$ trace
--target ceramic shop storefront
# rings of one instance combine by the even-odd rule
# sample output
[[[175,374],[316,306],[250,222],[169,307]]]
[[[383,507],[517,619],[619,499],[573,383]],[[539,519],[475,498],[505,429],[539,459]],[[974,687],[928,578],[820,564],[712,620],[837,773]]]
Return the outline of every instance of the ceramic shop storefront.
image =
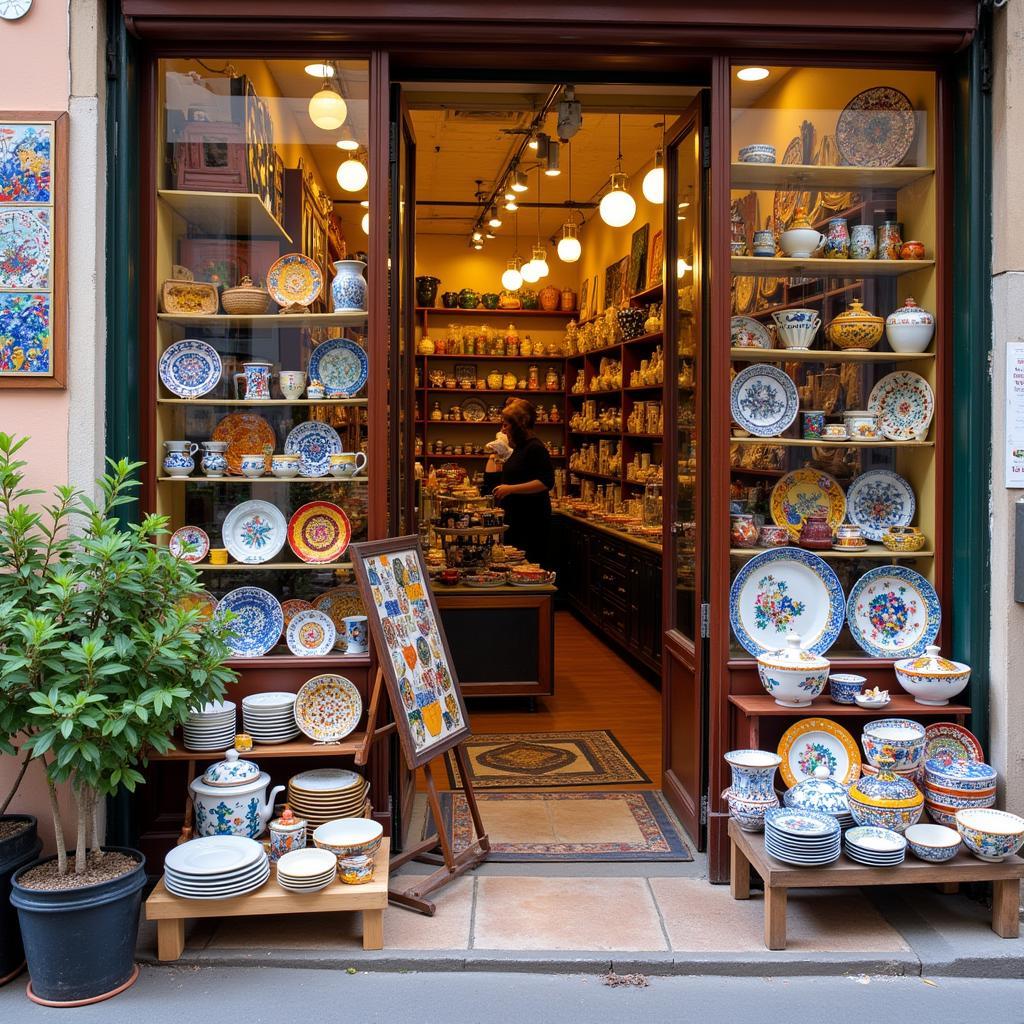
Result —
[[[617,5],[529,5],[507,18],[467,4],[375,4],[370,18],[350,4],[306,2],[288,6],[171,0],[123,0],[111,110],[121,135],[109,178],[119,201],[110,226],[109,449],[148,460],[147,503],[183,526],[201,501],[223,516],[246,488],[244,478],[185,484],[160,468],[168,439],[209,437],[244,398],[181,399],[160,384],[158,362],[169,346],[192,339],[230,338],[241,358],[304,366],[323,339],[345,333],[366,352],[369,373],[357,396],[330,411],[331,423],[367,455],[366,469],[343,486],[356,540],[413,532],[416,240],[405,206],[416,201],[416,141],[403,105],[406,84],[436,82],[675,87],[690,94],[686,109],[665,118],[663,248],[664,427],[659,440],[664,476],[660,619],[663,792],[697,846],[708,849],[712,881],[728,876],[724,751],[749,745],[773,750],[808,715],[839,722],[838,758],[876,711],[827,702],[821,710],[778,705],[760,687],[755,656],[806,607],[815,611],[806,637],[833,665],[899,695],[888,710],[926,722],[955,717],[985,733],[987,609],[969,598],[986,553],[957,539],[986,536],[984,488],[975,485],[988,393],[974,352],[988,343],[967,311],[985,294],[983,233],[967,214],[987,202],[976,156],[974,3],[868,3],[839,13],[808,3],[714,9],[657,2],[634,6],[625,22]],[[301,252],[325,270],[347,253],[366,251],[368,305],[361,317],[335,314],[325,302],[292,315],[286,331],[268,314],[209,310],[171,312],[162,289],[182,265],[226,266],[225,240],[244,241],[247,276],[260,278],[283,253]],[[974,679],[953,710],[913,705],[894,680],[892,661],[925,635],[974,668]],[[819,504],[834,531],[872,485],[925,535],[917,551],[883,546],[884,522],[864,512],[865,539],[814,553],[798,505]],[[174,841],[186,765],[153,762],[146,807],[121,807],[120,825],[150,856]],[[326,185],[304,120],[315,84],[303,67],[319,61],[341,70],[348,118],[316,128],[357,187]],[[828,326],[856,302],[883,319],[910,299],[934,316],[934,333],[920,349],[868,321],[864,347]],[[887,572],[912,588],[921,622],[879,630],[845,606]],[[369,763],[375,815],[400,835],[409,783],[383,749]],[[291,688],[310,674],[293,656],[238,660],[240,693]],[[919,404],[877,438],[858,439],[852,412],[909,398]],[[321,417],[308,397],[276,400],[274,434]],[[781,388],[784,410],[756,409],[756,395],[737,393],[738,378]],[[373,653],[331,660],[367,695]],[[294,597],[297,572],[270,564],[260,585]],[[208,570],[216,597],[248,581],[238,565]],[[789,547],[762,547],[743,528],[781,522]],[[806,312],[817,339],[811,350],[799,346],[799,320]],[[325,591],[335,582],[323,571],[303,583]],[[210,118],[207,108],[216,101],[241,117]],[[878,109],[888,127],[873,135],[870,112]],[[782,242],[807,221],[808,239]],[[312,745],[295,759],[324,760]],[[238,418],[227,431],[261,429]]]

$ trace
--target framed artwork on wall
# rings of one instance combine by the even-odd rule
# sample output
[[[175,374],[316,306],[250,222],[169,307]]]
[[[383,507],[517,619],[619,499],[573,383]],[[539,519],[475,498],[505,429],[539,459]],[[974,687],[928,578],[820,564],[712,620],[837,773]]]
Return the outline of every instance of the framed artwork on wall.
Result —
[[[650,224],[644,224],[633,233],[631,240],[631,246],[626,295],[631,296],[639,292],[646,286],[648,247]]]
[[[589,279],[585,279],[582,284],[580,293],[579,306],[579,321],[587,320],[590,314],[589,310],[590,284]]]
[[[664,244],[663,231],[659,230],[655,234],[652,241],[647,263],[647,287],[649,288],[662,283],[664,255]]]
[[[68,116],[66,112],[0,112],[0,388],[64,388],[66,379],[67,294],[67,190]]]
[[[626,297],[629,271],[630,257],[627,255],[609,266],[605,273],[605,289],[604,306],[620,306]]]

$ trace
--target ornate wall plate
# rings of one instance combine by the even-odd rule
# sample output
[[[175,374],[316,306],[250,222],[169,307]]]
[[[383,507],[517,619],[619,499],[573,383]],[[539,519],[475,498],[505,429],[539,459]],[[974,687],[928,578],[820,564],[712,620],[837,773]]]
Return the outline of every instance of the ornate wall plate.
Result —
[[[772,348],[771,336],[766,326],[756,319],[746,316],[733,316],[730,321],[730,343],[731,347],[770,349]]]
[[[837,119],[835,138],[838,150],[844,162],[853,166],[870,167],[891,167],[901,164],[909,152],[915,137],[915,113],[910,99],[899,89],[886,86],[878,86],[863,91],[852,98]]]
[[[737,314],[747,314],[753,309],[757,292],[757,278],[753,275],[734,275],[733,280],[733,312]]]
[[[202,561],[208,553],[210,545],[208,536],[204,530],[195,526],[184,526],[174,531],[169,540],[168,546],[172,555],[194,564]]]
[[[346,647],[344,618],[348,616],[364,614],[363,604],[354,586],[340,586],[327,591],[315,598],[312,606],[328,614],[334,623],[338,632],[338,639],[335,646],[342,649]]]
[[[881,658],[905,658],[919,655],[935,640],[941,621],[941,609],[936,592],[927,579],[915,571],[904,566],[881,566],[868,572],[855,583],[848,596],[846,613],[851,636],[869,656]]]
[[[329,475],[330,466],[329,455],[342,454],[343,448],[341,440],[335,429],[328,424],[313,420],[298,424],[287,436],[284,447],[285,453],[299,456],[299,474],[305,477],[324,477]]]
[[[228,442],[228,448],[225,454],[228,464],[229,473],[236,476],[241,476],[241,460],[243,455],[263,452],[269,457],[276,447],[277,439],[273,428],[264,417],[253,413],[232,413],[220,420],[214,430],[212,436],[212,440]]]
[[[328,563],[338,561],[344,553],[351,539],[351,526],[346,514],[338,505],[325,501],[314,501],[304,505],[294,512],[288,524],[288,541],[292,550],[302,561],[310,563]]]
[[[287,523],[283,514],[274,504],[260,500],[251,500],[242,503],[229,511],[222,526],[222,539],[224,546],[236,561],[248,564],[257,564],[271,561],[282,549],[287,538]]]
[[[332,619],[325,613],[311,608],[295,614],[286,628],[286,641],[290,651],[297,656],[325,656],[333,650],[337,637],[337,631]]]
[[[227,646],[235,657],[259,657],[271,650],[279,640],[283,626],[283,615],[280,604],[274,595],[259,587],[241,587],[229,592],[220,600],[217,610],[218,616],[230,611],[235,615],[230,625],[233,635],[228,637]]]
[[[910,526],[916,510],[916,499],[911,485],[900,475],[889,470],[875,469],[867,472],[854,479],[847,491],[847,514],[850,522],[860,527],[863,534],[867,539],[879,542],[888,526]]]
[[[770,364],[754,364],[740,371],[732,381],[730,396],[730,406],[732,418],[738,425],[754,435],[764,437],[775,437],[781,435],[796,419],[799,409],[799,396],[794,382],[784,371]]]
[[[964,727],[956,723],[946,722],[928,724],[925,729],[925,747],[924,760],[948,756],[952,759],[984,762],[984,752],[980,743],[974,735]]]
[[[463,420],[470,422],[481,422],[487,418],[487,405],[483,400],[476,398],[471,398],[464,401],[461,406],[462,416]]]
[[[868,410],[877,415],[880,429],[886,438],[898,441],[912,440],[926,433],[934,414],[934,395],[928,382],[920,375],[911,371],[896,371],[885,376],[874,385],[868,400]]]
[[[368,358],[363,348],[355,342],[345,338],[330,338],[315,348],[310,358],[307,375],[310,380],[318,380],[324,385],[326,397],[352,396],[365,386],[368,375]]]
[[[816,514],[825,515],[834,533],[846,516],[847,506],[846,497],[840,484],[828,473],[805,467],[788,473],[778,481],[771,493],[770,508],[773,521],[777,526],[785,526],[794,540],[798,538],[804,522],[809,515]]]
[[[358,725],[362,712],[362,699],[355,685],[347,677],[326,673],[309,679],[299,690],[295,705],[295,719],[301,731],[316,742],[337,742],[351,733]]]
[[[807,778],[813,778],[816,767],[825,766],[830,777],[847,786],[860,777],[861,759],[857,743],[848,731],[832,720],[820,718],[808,718],[797,722],[786,731],[780,741],[777,752],[782,759],[779,771],[787,786],[791,787]]]
[[[773,216],[777,232],[785,231],[798,206],[808,207],[809,193],[804,193],[794,190],[777,190],[774,195],[773,204]],[[803,163],[803,141],[799,135],[789,142],[779,163],[791,165]],[[804,201],[800,202],[803,195]]]
[[[222,364],[219,354],[211,345],[197,339],[185,339],[170,345],[160,358],[158,372],[161,381],[167,389],[180,398],[192,399],[202,397],[214,389],[220,381],[222,373]]]
[[[321,269],[313,259],[301,253],[290,253],[282,256],[273,263],[267,274],[267,288],[271,297],[278,305],[283,307],[296,304],[309,307],[323,291],[324,279]]]
[[[286,631],[291,621],[299,612],[312,609],[314,607],[312,603],[301,599],[290,599],[282,602],[282,609],[284,617],[284,626]]]

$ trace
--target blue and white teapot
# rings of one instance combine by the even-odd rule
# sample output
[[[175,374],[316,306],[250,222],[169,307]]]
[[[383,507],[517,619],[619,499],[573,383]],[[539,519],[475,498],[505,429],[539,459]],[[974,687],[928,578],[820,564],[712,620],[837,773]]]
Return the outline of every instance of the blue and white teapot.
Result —
[[[276,795],[287,788],[282,785],[274,787],[267,797],[267,788],[271,782],[269,774],[261,771],[255,763],[240,758],[236,749],[226,751],[225,759],[213,765],[200,777],[191,781],[190,786],[195,812],[196,830],[199,836],[222,835],[238,835],[254,839],[263,833],[272,814]]]

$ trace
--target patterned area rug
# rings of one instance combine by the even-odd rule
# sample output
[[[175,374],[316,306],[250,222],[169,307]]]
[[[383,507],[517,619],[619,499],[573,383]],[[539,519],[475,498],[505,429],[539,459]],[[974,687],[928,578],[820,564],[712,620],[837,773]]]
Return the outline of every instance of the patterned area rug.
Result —
[[[473,784],[477,790],[492,789],[533,788],[552,786],[605,786],[650,783],[650,779],[630,757],[611,732],[604,730],[557,732],[530,732],[472,736],[465,743]],[[445,758],[449,781],[453,790],[463,787],[453,755],[450,751]]]
[[[673,861],[689,861],[693,859],[684,836],[660,794],[653,791],[525,793],[479,793],[480,812],[491,841],[491,862]],[[473,825],[463,791],[440,793],[443,821],[456,851],[469,845],[473,837]],[[424,838],[434,831],[429,810],[424,830]]]

